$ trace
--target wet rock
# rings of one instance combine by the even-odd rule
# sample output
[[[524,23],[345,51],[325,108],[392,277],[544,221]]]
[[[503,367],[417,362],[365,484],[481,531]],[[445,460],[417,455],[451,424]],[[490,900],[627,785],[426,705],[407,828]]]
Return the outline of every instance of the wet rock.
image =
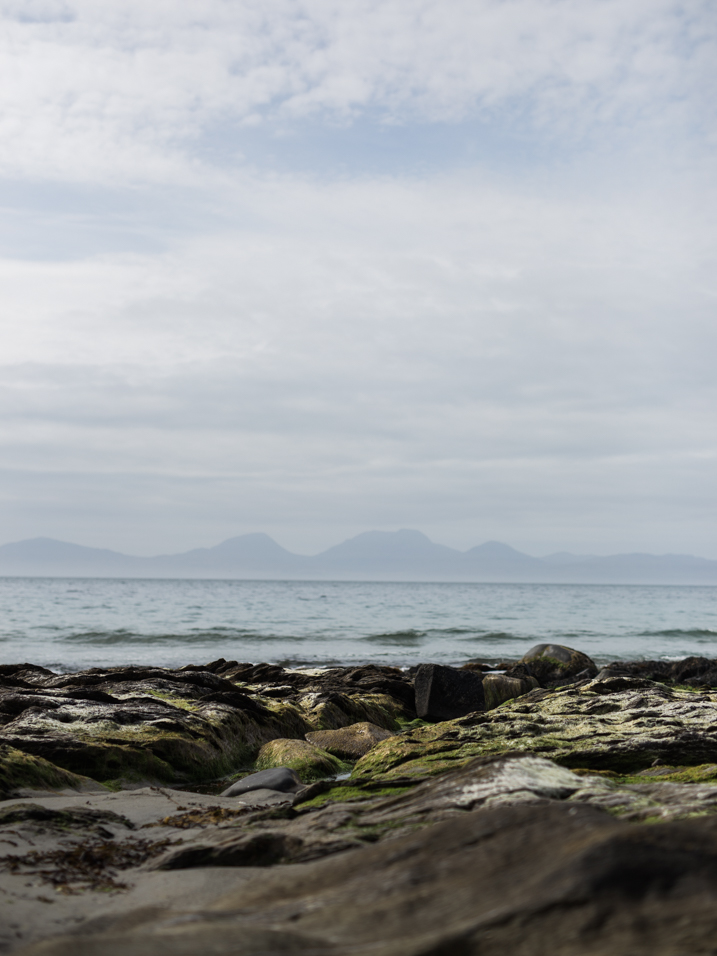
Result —
[[[596,676],[598,669],[590,657],[581,652],[563,645],[553,644],[537,644],[521,658],[518,667],[513,669],[518,677],[524,668],[527,676],[535,677],[541,686],[549,686],[578,679],[589,679]]]
[[[690,766],[717,761],[717,694],[669,688],[646,680],[613,678],[550,691],[537,689],[494,710],[404,732],[379,744],[356,764],[352,774],[357,777],[369,774],[416,775],[441,772],[477,756],[510,752],[533,752],[566,766],[631,774],[647,768],[658,758],[670,764]]]
[[[436,664],[423,664],[418,669],[414,677],[415,707],[417,716],[424,719],[435,720],[447,720],[485,709],[485,702],[482,676],[470,671],[464,671]]]
[[[26,825],[43,833],[47,828],[61,830],[67,835],[68,831],[81,831],[85,834],[96,833],[106,838],[111,838],[113,834],[107,830],[107,826],[134,829],[134,825],[125,817],[116,813],[84,807],[59,810],[32,803],[20,803],[0,806],[0,827]]]
[[[221,797],[237,797],[254,790],[265,789],[286,793],[294,793],[304,788],[302,781],[295,771],[285,766],[263,770],[249,775],[233,784],[222,793]]]
[[[307,782],[338,774],[345,770],[344,764],[337,758],[304,740],[286,739],[275,739],[264,745],[257,756],[256,766],[261,769],[277,768],[294,770],[303,782]]]
[[[335,756],[344,761],[354,761],[363,756],[379,742],[393,736],[393,732],[384,729],[368,722],[361,722],[336,730],[313,731],[307,734],[306,739],[312,744]]]

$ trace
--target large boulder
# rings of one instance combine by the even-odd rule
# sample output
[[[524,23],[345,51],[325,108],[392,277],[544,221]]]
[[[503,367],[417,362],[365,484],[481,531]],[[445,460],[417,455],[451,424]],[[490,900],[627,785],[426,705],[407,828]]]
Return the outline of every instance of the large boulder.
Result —
[[[355,761],[361,758],[378,743],[394,735],[394,733],[369,722],[360,722],[344,728],[333,730],[314,731],[307,734],[306,739],[313,745],[345,761]]]
[[[414,676],[415,706],[418,718],[440,721],[461,717],[473,712],[485,710],[485,699],[483,689],[483,679],[480,674],[435,664],[422,664]]]
[[[516,672],[525,670],[525,675],[535,677],[541,686],[547,686],[579,679],[589,679],[597,676],[598,668],[589,656],[579,651],[563,645],[549,643],[534,645],[521,659]]]

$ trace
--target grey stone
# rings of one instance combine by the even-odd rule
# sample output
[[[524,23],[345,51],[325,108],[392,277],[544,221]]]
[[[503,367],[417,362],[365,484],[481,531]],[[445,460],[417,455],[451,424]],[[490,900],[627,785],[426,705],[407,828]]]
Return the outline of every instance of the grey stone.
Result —
[[[285,767],[278,767],[251,774],[238,781],[221,793],[221,797],[236,797],[255,790],[266,789],[286,793],[296,793],[304,786],[297,773],[292,769]]]

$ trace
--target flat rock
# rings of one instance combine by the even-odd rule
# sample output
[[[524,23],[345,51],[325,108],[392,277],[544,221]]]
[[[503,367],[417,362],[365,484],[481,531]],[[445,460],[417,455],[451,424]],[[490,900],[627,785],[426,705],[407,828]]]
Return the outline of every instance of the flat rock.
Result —
[[[213,780],[252,764],[263,745],[274,739],[304,740],[307,732],[339,728],[364,720],[393,731],[398,729],[397,718],[415,718],[411,681],[395,667],[336,668],[310,676],[276,666],[243,664],[222,660],[175,669],[152,667],[95,668],[71,674],[60,674],[28,664],[0,666],[0,796],[11,796],[25,790],[87,788],[87,777],[99,785],[135,786],[142,783],[181,784]]]
[[[677,661],[656,661],[652,660],[636,661],[614,661],[601,670],[597,677],[624,677],[644,678],[663,683],[705,688],[717,687],[717,660],[693,656]]]

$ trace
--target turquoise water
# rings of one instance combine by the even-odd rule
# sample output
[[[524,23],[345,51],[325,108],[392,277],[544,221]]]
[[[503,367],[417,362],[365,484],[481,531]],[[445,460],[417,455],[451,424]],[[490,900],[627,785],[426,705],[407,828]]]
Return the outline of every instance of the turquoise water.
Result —
[[[288,665],[341,664],[370,661],[405,666],[424,661],[460,663],[474,657],[487,660],[516,659],[535,643],[554,640],[583,650],[599,662],[616,659],[657,658],[676,659],[690,655],[717,657],[717,587],[491,584],[302,582],[173,580],[0,578],[0,660],[5,663],[28,661],[59,670],[137,663],[177,666],[220,658],[275,662]]]

